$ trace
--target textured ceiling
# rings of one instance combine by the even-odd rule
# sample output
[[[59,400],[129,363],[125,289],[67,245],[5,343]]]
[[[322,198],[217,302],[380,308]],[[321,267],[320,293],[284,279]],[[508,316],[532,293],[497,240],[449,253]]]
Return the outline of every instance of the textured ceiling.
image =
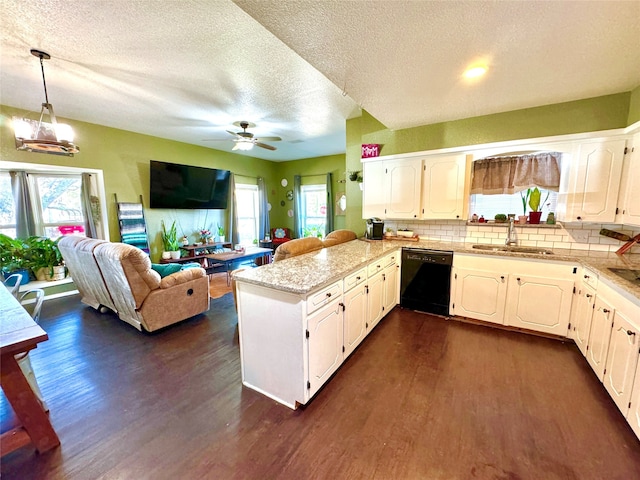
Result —
[[[256,136],[281,136],[275,152],[254,148],[249,155],[272,160],[289,160],[345,152],[345,119],[358,115],[360,106],[390,128],[397,129],[632,90],[640,84],[640,1],[576,2],[390,1],[184,0],[178,1],[136,0],[0,0],[0,103],[37,112],[44,98],[38,60],[29,54],[30,47],[47,51],[53,58],[44,64],[50,100],[60,116],[225,150],[233,148],[232,141],[202,141],[232,138],[224,130],[239,130],[231,124],[243,119],[254,123]],[[469,64],[481,60],[490,65],[488,75],[475,82],[462,81],[461,73]]]

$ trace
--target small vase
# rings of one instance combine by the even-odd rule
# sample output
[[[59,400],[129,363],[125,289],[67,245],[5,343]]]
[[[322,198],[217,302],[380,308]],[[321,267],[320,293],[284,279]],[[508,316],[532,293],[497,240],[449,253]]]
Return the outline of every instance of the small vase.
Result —
[[[171,252],[167,251],[163,251],[162,254],[162,259],[170,259],[171,257]]]
[[[522,216],[518,216],[518,224],[523,225],[525,225],[527,222],[527,216],[525,215],[520,215]]]
[[[530,212],[529,217],[529,223],[532,224],[539,224],[542,212]]]
[[[221,243],[225,243],[225,237],[224,235],[220,235],[218,241]]]
[[[173,259],[180,259],[180,252],[179,250],[177,251],[173,251],[169,252],[170,254],[170,258]]]

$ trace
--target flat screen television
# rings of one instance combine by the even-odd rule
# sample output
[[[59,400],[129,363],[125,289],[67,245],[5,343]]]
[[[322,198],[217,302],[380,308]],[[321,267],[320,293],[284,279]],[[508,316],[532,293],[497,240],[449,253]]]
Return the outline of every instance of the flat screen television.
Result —
[[[230,171],[169,163],[150,160],[150,208],[192,209],[227,209],[230,179]]]

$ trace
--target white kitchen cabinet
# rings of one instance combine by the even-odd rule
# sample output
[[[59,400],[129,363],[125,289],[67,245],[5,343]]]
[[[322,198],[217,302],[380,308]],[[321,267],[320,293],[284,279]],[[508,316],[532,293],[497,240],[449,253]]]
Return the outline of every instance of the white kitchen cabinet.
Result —
[[[596,296],[588,343],[587,360],[601,382],[603,381],[604,371],[608,350],[611,333],[612,323],[614,308],[610,302],[606,300],[602,294],[598,293]]]
[[[450,310],[452,314],[499,324],[504,324],[504,320],[507,290],[507,278],[505,274],[482,270],[459,268],[455,268],[453,274],[455,286],[455,292]]]
[[[567,336],[572,304],[575,266],[569,263],[523,259],[524,260],[495,256],[463,255],[455,254],[454,259],[454,298],[451,310],[453,314],[490,322],[563,336]]]
[[[386,196],[384,193],[385,185],[385,178],[383,165],[383,161],[370,161],[362,164],[363,168],[363,218],[367,219],[372,217],[385,218]]]
[[[570,280],[526,275],[516,273],[509,276],[506,324],[512,326],[562,336],[567,336],[571,309],[574,281]]]
[[[619,205],[618,210],[620,214],[620,219],[618,223],[636,225],[640,226],[640,133],[637,133],[631,141],[632,145],[627,147],[627,152],[623,166],[622,183],[620,191]]]
[[[420,193],[422,174],[422,159],[413,158],[388,160],[368,161],[363,163],[363,218],[376,217],[394,219],[417,219],[420,214]]]
[[[344,294],[344,303],[345,307],[344,314],[344,346],[345,350],[344,355],[345,358],[352,353],[355,348],[359,345],[366,335],[367,305],[367,287],[365,282],[361,282]],[[364,278],[366,282],[366,274]]]
[[[386,266],[382,273],[383,281],[383,310],[385,315],[389,312],[399,303],[398,299],[399,295],[399,265],[395,263]]]
[[[366,321],[367,332],[371,331],[384,315],[384,283],[382,273],[380,272],[371,276],[370,274],[367,284],[367,323]]]
[[[604,139],[581,143],[577,149],[576,157],[571,163],[570,175],[572,179],[566,207],[566,221],[605,222],[611,222],[615,220],[618,196],[622,171],[624,152],[626,144],[626,139]]]
[[[425,158],[423,162],[422,191],[422,208],[421,213],[423,219],[457,219],[466,218],[465,212],[468,196],[465,192],[466,170],[466,155],[462,154],[449,155],[430,157]]]
[[[309,379],[308,389],[310,397],[314,395],[317,391],[338,368],[343,361],[343,318],[344,304],[338,298],[307,318],[307,324]]]
[[[638,347],[640,339],[640,331],[620,309],[616,309],[613,319],[613,323],[604,373],[603,384],[618,407],[626,415],[627,413],[639,354]]]
[[[587,353],[588,343],[595,303],[596,297],[595,290],[585,284],[578,290],[576,300],[576,308],[572,323],[573,333],[574,340],[581,352],[586,357]]]
[[[639,439],[640,439],[640,360],[637,363],[631,395],[629,407],[627,414],[627,421]],[[638,316],[640,316],[640,312],[638,312]]]

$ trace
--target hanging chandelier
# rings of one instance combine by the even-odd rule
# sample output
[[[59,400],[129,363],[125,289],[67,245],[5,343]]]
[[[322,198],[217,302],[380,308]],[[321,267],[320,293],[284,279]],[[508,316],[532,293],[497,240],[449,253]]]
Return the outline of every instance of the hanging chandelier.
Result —
[[[52,106],[49,102],[44,69],[44,61],[51,58],[48,53],[32,48],[29,52],[40,59],[40,63],[45,95],[45,101],[42,105],[39,121],[14,116],[12,119],[17,149],[40,153],[44,153],[71,156],[79,152],[79,148],[73,143],[73,131],[69,125],[58,123]],[[43,121],[46,109],[50,123]]]

